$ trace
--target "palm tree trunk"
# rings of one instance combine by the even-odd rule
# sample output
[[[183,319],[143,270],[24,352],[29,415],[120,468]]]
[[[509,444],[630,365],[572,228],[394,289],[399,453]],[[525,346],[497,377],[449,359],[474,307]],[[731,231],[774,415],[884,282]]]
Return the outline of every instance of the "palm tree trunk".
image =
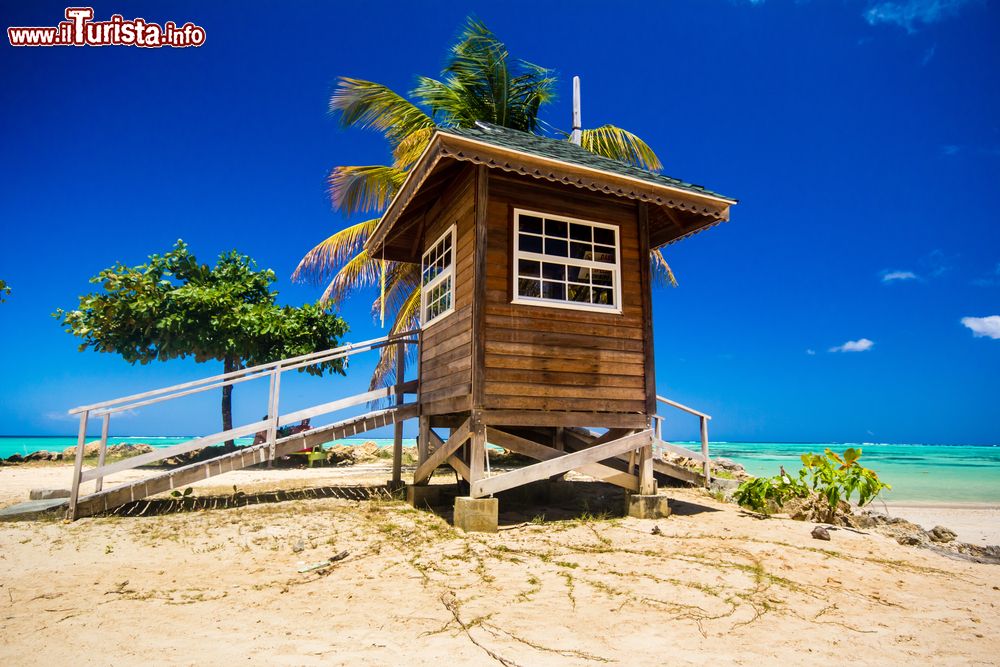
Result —
[[[232,429],[232,397],[233,385],[225,385],[222,389],[222,422],[223,430],[227,431]],[[238,361],[233,357],[227,355],[224,359],[224,372],[229,373],[238,369]],[[234,439],[225,441],[225,451],[233,451],[235,447]]]

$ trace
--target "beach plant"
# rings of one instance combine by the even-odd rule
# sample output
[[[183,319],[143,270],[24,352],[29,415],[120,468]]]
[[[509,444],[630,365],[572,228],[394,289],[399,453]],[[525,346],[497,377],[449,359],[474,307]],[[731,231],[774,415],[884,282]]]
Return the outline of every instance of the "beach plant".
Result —
[[[7,284],[5,280],[0,279],[0,303],[4,302],[6,297],[11,293],[11,289]]]
[[[479,121],[536,134],[551,134],[569,140],[569,133],[551,128],[538,117],[541,109],[555,98],[556,76],[552,70],[511,57],[504,43],[479,20],[469,18],[449,54],[439,79],[420,76],[408,98],[381,84],[356,78],[340,77],[329,103],[330,111],[337,115],[341,126],[377,130],[387,139],[393,158],[391,165],[340,166],[333,169],[327,179],[333,207],[348,216],[367,214],[369,218],[338,230],[306,253],[293,274],[293,280],[327,284],[320,303],[337,302],[357,290],[376,285],[385,271],[385,288],[372,305],[373,315],[384,308],[391,321],[391,334],[419,328],[420,266],[410,263],[384,262],[368,255],[363,246],[384,210],[431,139],[435,128],[470,127]],[[636,135],[613,124],[582,130],[581,146],[591,152],[650,170],[660,170],[660,160],[649,146]],[[371,381],[372,388],[393,381],[397,346],[385,346]],[[650,259],[656,278],[676,284],[672,271],[659,250],[653,250]]]
[[[349,326],[326,305],[281,306],[276,303],[278,293],[270,288],[277,277],[271,269],[260,270],[252,259],[235,251],[223,252],[214,267],[199,263],[181,239],[168,253],[150,255],[146,263],[131,267],[118,262],[89,280],[101,290],[80,296],[77,310],[59,310],[53,313],[67,332],[82,339],[78,349],[119,354],[131,364],[193,357],[197,362],[222,361],[225,372],[336,347]],[[342,359],[302,367],[298,370],[317,376],[329,372],[346,374]],[[232,429],[232,384],[222,388],[222,430]],[[235,443],[228,441],[226,449],[232,449]]]
[[[766,512],[771,504],[781,507],[792,498],[804,498],[814,493],[823,501],[826,521],[832,522],[842,502],[850,502],[855,495],[859,507],[869,504],[883,490],[891,489],[890,485],[882,482],[874,471],[863,466],[858,462],[862,454],[861,448],[847,448],[841,456],[827,447],[822,454],[807,453],[800,456],[803,466],[795,476],[788,475],[782,467],[781,474],[771,477],[757,477],[745,481],[734,491],[734,499],[741,505],[760,512]]]
[[[859,508],[868,504],[883,490],[890,490],[891,486],[881,481],[876,473],[857,462],[863,453],[861,448],[847,448],[841,456],[826,447],[823,455],[808,453],[801,456],[803,466],[799,476],[804,480],[808,478],[810,488],[825,499],[827,507],[827,520],[831,522],[841,501],[849,502],[856,493]]]
[[[759,477],[746,480],[735,490],[733,497],[738,504],[758,512],[766,513],[772,503],[780,508],[789,500],[793,498],[805,498],[809,493],[809,489],[802,479],[784,473],[771,477]]]

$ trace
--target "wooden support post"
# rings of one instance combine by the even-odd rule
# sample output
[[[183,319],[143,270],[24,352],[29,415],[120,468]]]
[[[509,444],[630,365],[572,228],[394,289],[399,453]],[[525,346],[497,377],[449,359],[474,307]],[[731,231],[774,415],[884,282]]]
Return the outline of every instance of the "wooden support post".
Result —
[[[269,426],[267,430],[268,454],[268,468],[273,467],[273,463],[275,456],[275,445],[277,437],[279,403],[281,372],[281,365],[279,364],[271,372],[268,409]]]
[[[397,420],[394,425],[393,453],[392,466],[392,477],[391,484],[395,487],[399,486],[401,482],[402,448],[403,420]],[[404,402],[403,387],[405,372],[405,346],[401,342],[396,344],[396,383],[395,387],[397,408]]]
[[[474,490],[476,482],[484,479],[484,471],[486,436],[486,427],[478,414],[473,413],[471,419],[471,437],[468,442],[467,447],[469,454],[468,462],[469,470],[469,481],[472,486],[472,497],[476,498],[487,494],[476,494]]]
[[[105,413],[103,416],[97,468],[99,472],[103,467],[105,463],[107,445],[107,441],[109,429],[110,413]],[[95,492],[100,492],[103,487],[103,474],[99,474],[96,480]]]
[[[656,492],[656,485],[653,474],[652,444],[647,444],[639,449],[639,469],[638,473],[639,483],[639,495],[654,495]]]
[[[77,446],[75,454],[74,473],[71,488],[71,493],[69,505],[69,518],[74,521],[77,517],[77,505],[79,497],[79,491],[81,480],[87,426],[89,415],[89,411],[84,411],[80,416],[80,423],[78,431],[78,437]]]
[[[558,426],[554,428],[553,441],[553,448],[561,452],[565,450],[565,440],[564,427]],[[561,473],[551,477],[549,481],[556,482],[565,479],[565,473]]]
[[[702,415],[700,418],[701,444],[701,451],[703,458],[703,467],[706,488],[710,485],[711,477],[711,468],[708,450],[708,418]]]
[[[427,459],[429,454],[431,433],[430,424],[430,417],[426,416],[419,416],[419,427],[417,447],[418,459],[418,465],[423,464]]]

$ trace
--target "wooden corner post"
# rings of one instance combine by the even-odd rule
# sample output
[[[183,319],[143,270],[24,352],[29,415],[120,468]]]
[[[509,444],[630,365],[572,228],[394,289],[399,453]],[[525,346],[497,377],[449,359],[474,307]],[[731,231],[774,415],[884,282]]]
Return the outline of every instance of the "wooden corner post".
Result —
[[[402,447],[403,421],[397,417],[394,424],[393,454],[392,463],[392,478],[391,482],[394,487],[401,484]],[[396,347],[396,379],[395,392],[397,411],[404,401],[403,388],[405,377],[405,346],[404,342],[397,342]]]
[[[643,317],[644,356],[645,396],[646,412],[648,418],[656,414],[657,409],[656,400],[654,344],[653,334],[652,285],[649,234],[648,204],[641,201],[638,205],[637,218],[640,256],[640,283]]]

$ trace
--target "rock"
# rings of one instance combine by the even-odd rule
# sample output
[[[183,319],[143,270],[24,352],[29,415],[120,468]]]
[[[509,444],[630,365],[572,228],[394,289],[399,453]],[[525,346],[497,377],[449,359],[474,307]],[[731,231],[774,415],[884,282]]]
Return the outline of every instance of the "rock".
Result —
[[[362,463],[375,462],[379,460],[378,454],[379,448],[377,444],[373,441],[367,441],[361,445],[353,448],[353,459],[355,463]]]
[[[100,443],[90,443],[84,446],[84,457],[96,456],[99,451]],[[76,446],[72,446],[63,450],[62,455],[64,459],[75,459],[76,451]]]
[[[815,539],[827,541],[831,541],[831,537],[828,529],[823,526],[815,526],[811,532],[811,536]]]
[[[305,543],[302,539],[298,539],[292,546],[292,551],[295,553],[299,553],[305,550]]]
[[[70,490],[64,489],[31,489],[29,493],[29,500],[46,500],[70,497]]]
[[[19,454],[15,453],[6,459],[6,463],[22,463],[25,459]]]
[[[712,466],[714,470],[722,470],[731,473],[735,481],[741,481],[750,477],[743,466],[729,459],[723,458],[712,459]]]
[[[948,543],[953,541],[957,538],[957,534],[953,531],[946,527],[938,525],[927,532],[928,536],[932,542],[941,543]]]
[[[120,443],[122,444],[111,445],[107,447],[106,454],[107,457],[119,457],[123,458],[148,453],[153,451],[153,447],[144,443]]]
[[[33,452],[27,455],[23,460],[27,462],[38,461],[51,461],[58,460],[58,454],[47,450],[38,450],[40,451]]]
[[[924,542],[918,536],[911,534],[904,534],[906,535],[901,535],[896,538],[898,543],[902,545],[915,546],[921,545]]]

